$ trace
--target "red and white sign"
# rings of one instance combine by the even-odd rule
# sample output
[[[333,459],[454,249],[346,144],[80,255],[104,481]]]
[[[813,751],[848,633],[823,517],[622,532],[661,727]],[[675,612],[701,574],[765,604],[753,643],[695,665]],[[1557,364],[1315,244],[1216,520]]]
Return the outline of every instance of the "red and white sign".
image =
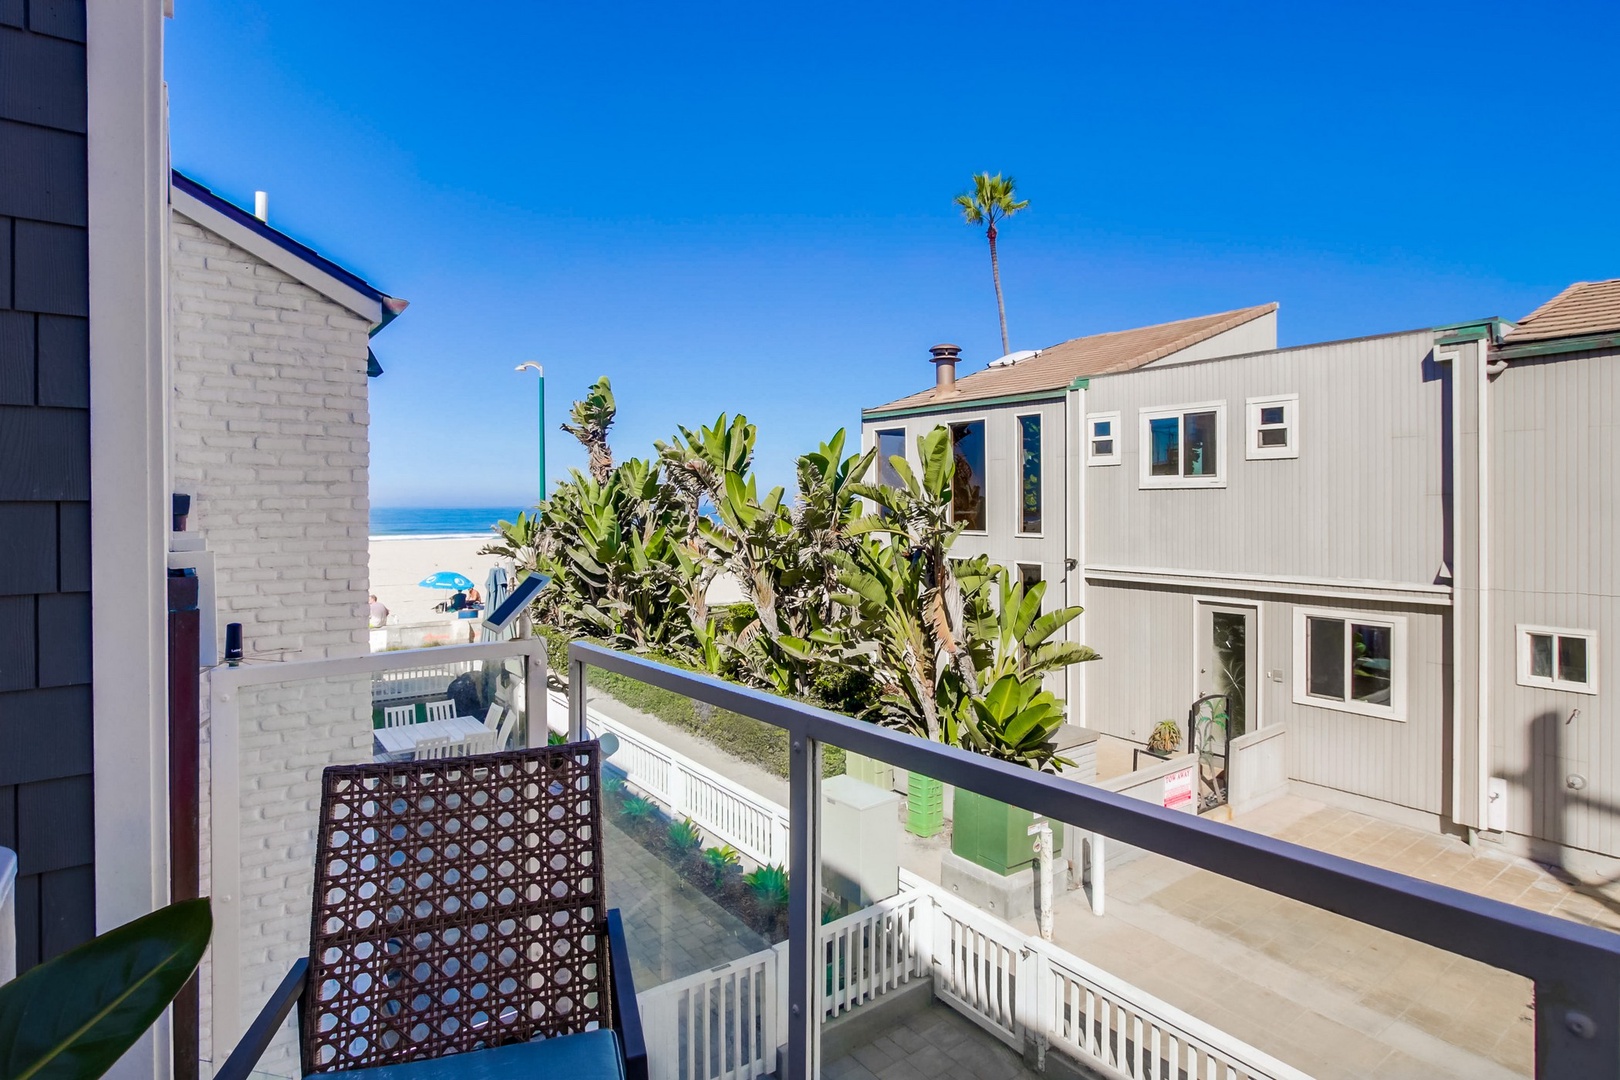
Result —
[[[1195,767],[1190,766],[1168,774],[1164,777],[1162,804],[1165,808],[1178,809],[1187,809],[1194,799],[1194,783]]]

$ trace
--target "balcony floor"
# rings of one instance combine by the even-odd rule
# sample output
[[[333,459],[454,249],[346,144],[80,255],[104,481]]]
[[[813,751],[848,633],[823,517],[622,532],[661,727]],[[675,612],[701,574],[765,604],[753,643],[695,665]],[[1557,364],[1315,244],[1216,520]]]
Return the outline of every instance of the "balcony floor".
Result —
[[[1026,1067],[1019,1054],[947,1006],[935,1003],[902,1019],[882,1035],[839,1058],[823,1064],[822,1080],[997,1080],[1014,1077],[1036,1077],[1041,1075]]]

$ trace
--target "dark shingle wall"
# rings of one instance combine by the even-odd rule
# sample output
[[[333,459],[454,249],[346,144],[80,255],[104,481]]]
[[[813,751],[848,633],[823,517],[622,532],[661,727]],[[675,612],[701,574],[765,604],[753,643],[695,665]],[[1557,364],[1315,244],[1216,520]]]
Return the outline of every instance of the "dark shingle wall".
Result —
[[[94,932],[93,820],[89,560],[89,413],[85,28],[84,0],[0,0],[0,844],[19,850],[18,913],[19,960],[24,968],[82,941]]]

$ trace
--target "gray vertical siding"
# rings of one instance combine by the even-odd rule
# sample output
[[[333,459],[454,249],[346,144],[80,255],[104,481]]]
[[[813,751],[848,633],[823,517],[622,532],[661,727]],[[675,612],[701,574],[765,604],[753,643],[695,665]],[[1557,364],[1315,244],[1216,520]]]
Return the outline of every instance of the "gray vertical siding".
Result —
[[[36,3],[0,5],[0,844],[19,850],[18,937],[20,966],[28,967],[84,940],[94,933],[94,903],[90,678],[88,306],[84,6],[82,0]]]
[[[1087,640],[1104,658],[1087,666],[1087,725],[1117,737],[1144,743],[1155,722],[1173,718],[1183,725],[1194,696],[1195,605],[1203,599],[1257,608],[1258,620],[1251,726],[1289,725],[1287,764],[1289,778],[1435,815],[1445,813],[1447,727],[1449,720],[1448,620],[1444,609],[1369,600],[1332,600],[1317,596],[1286,597],[1235,590],[1220,592],[1092,581],[1087,588]],[[1407,718],[1404,722],[1294,703],[1293,631],[1295,607],[1404,617],[1407,622]]]
[[[1620,351],[1513,361],[1489,387],[1491,604],[1489,615],[1492,775],[1508,779],[1508,831],[1552,843],[1620,857],[1620,711],[1613,703],[1620,686],[1620,663],[1613,661],[1620,643],[1620,503],[1614,469],[1620,461]],[[1596,632],[1597,691],[1595,695],[1520,686],[1517,681],[1517,625],[1550,626]],[[1570,788],[1571,775],[1585,778],[1585,788]]]
[[[1445,373],[1432,361],[1433,333],[1425,331],[1134,371],[1091,380],[1087,412],[1121,412],[1122,465],[1086,468],[1087,564],[1197,570],[1209,572],[1434,584],[1445,554],[1442,428],[1448,390]],[[1144,490],[1139,487],[1139,410],[1210,401],[1226,402],[1225,488]],[[1246,398],[1299,393],[1299,458],[1247,461],[1243,455]]]

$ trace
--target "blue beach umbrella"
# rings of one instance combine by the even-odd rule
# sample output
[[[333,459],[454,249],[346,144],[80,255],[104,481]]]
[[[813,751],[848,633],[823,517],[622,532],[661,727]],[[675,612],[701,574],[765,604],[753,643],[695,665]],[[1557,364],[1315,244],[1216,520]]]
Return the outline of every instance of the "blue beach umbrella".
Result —
[[[465,591],[473,587],[473,582],[460,573],[445,571],[440,571],[419,582],[420,587],[435,589],[443,589],[455,591]]]

